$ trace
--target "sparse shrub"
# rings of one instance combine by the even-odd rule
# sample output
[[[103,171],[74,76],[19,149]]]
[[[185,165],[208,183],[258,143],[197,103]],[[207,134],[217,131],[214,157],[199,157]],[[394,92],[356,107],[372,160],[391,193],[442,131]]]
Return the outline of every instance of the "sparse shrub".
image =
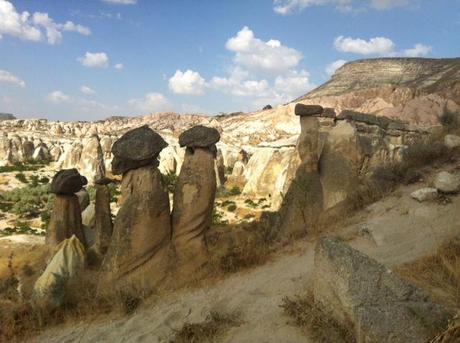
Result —
[[[167,189],[170,193],[174,193],[178,177],[175,173],[169,173],[167,174],[162,174],[162,177],[163,183]]]
[[[26,175],[21,172],[22,173],[17,173],[15,176],[16,179],[23,183],[28,183],[29,181],[27,179]]]
[[[241,194],[241,189],[237,186],[232,187],[230,190],[229,190],[223,186],[221,186],[217,189],[216,196],[217,198],[233,196],[236,196]]]
[[[223,224],[225,222],[222,220],[223,214],[220,212],[214,207],[212,214],[212,224],[215,225]]]
[[[121,194],[120,188],[118,184],[114,183],[110,183],[108,186],[110,194],[110,202],[115,202],[115,204],[118,200],[118,198]]]
[[[229,194],[232,196],[240,195],[241,193],[241,189],[237,186],[235,186],[230,189]]]
[[[227,208],[228,211],[233,212],[234,212],[237,208],[236,204],[230,204]]]
[[[196,342],[209,343],[216,342],[216,338],[232,327],[240,325],[239,314],[235,313],[230,314],[220,313],[212,310],[206,318],[204,322],[196,323],[185,323],[181,329],[176,332],[172,342],[177,343],[185,343]]]
[[[254,201],[250,199],[246,199],[244,202],[250,207],[252,208],[256,208],[258,205],[258,204],[254,202]]]
[[[3,203],[8,203],[12,204],[10,211],[20,216],[21,217],[30,218],[39,216],[48,202],[50,185],[41,185],[34,187],[31,184],[24,187],[13,189],[13,190],[1,193],[3,199],[4,199]]]
[[[355,343],[356,340],[351,330],[338,323],[320,306],[315,302],[312,295],[308,294],[307,296],[296,296],[292,298],[287,297],[283,298],[282,304],[280,305],[288,316],[293,319],[295,325],[306,329],[315,341],[324,342]]]

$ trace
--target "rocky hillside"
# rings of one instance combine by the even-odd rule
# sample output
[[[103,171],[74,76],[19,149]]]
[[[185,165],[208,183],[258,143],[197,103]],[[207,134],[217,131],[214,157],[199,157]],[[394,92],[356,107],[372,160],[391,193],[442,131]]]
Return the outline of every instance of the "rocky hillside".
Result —
[[[404,121],[422,125],[432,125],[438,123],[438,118],[446,108],[451,111],[455,112],[459,110],[460,98],[460,58],[448,59],[398,58],[381,58],[355,61],[346,64],[337,70],[330,81],[296,100],[309,103],[317,103],[340,110],[345,109],[353,109],[363,112],[398,118]]]
[[[17,118],[12,114],[6,113],[0,113],[0,121],[5,120],[13,120]]]

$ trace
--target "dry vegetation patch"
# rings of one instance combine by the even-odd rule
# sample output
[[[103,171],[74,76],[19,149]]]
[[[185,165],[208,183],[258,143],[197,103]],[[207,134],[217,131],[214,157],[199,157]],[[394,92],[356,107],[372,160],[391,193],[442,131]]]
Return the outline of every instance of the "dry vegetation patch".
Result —
[[[215,342],[217,338],[233,327],[240,325],[241,321],[238,313],[221,313],[216,311],[212,311],[203,322],[195,323],[185,323],[181,329],[175,333],[174,337],[170,342],[177,343],[208,343]]]
[[[316,303],[312,294],[310,293],[302,296],[298,295],[291,298],[287,297],[283,298],[283,302],[281,306],[286,314],[292,319],[295,325],[306,330],[313,339],[317,342],[356,343],[356,340],[351,330],[334,321],[330,315],[324,311],[324,309]]]

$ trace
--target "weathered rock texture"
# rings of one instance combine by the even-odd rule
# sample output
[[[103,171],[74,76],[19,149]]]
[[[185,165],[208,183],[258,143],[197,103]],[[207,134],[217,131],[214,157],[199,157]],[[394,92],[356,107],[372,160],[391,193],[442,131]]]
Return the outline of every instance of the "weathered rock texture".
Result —
[[[204,145],[202,137],[198,137],[199,144],[191,140],[186,142],[196,148],[187,147],[183,164],[177,182],[174,194],[172,218],[172,233],[173,243],[178,261],[179,273],[182,277],[190,276],[207,262],[207,249],[205,239],[205,233],[209,228],[212,222],[212,214],[216,190],[216,173],[214,167],[215,151],[215,140],[218,135],[212,133],[212,130],[208,129],[209,134],[205,135],[209,147],[195,147]],[[215,137],[208,141],[208,137]],[[186,137],[190,134],[185,132]]]
[[[83,230],[80,204],[76,195],[72,194],[73,195],[56,195],[54,202],[53,210],[51,214],[50,221],[46,233],[46,243],[51,246],[55,246],[64,240],[69,238],[75,235],[83,245],[86,245],[86,241]]]
[[[84,176],[80,175],[77,169],[70,169],[66,170],[60,170],[52,179],[50,192],[57,194],[66,195],[70,195],[79,192],[83,186],[87,184],[87,180]]]
[[[94,229],[96,233],[96,241],[93,248],[98,255],[103,256],[106,252],[110,244],[113,231],[113,225],[111,216],[110,201],[110,193],[109,189],[107,185],[100,185],[96,184],[95,213],[95,218]]]
[[[397,343],[424,342],[446,327],[449,316],[448,312],[441,306],[432,302],[421,290],[397,277],[389,270],[381,264],[364,254],[354,249],[334,238],[324,238],[316,245],[313,281],[313,293],[315,301],[336,321],[353,330],[358,342],[381,343],[386,342]]]
[[[110,244],[102,267],[104,275],[100,285],[105,289],[127,285],[134,285],[142,289],[150,290],[162,280],[164,279],[168,271],[168,247],[171,235],[171,224],[168,194],[163,185],[161,175],[156,166],[153,165],[127,171],[123,176],[121,191],[124,201],[117,215]],[[108,233],[108,228],[104,227],[104,234]]]

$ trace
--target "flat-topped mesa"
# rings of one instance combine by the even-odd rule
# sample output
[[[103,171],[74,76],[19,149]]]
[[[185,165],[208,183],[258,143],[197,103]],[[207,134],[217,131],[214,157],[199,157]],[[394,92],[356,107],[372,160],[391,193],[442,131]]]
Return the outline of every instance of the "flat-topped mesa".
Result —
[[[179,140],[181,146],[187,146],[184,161],[176,185],[173,199],[172,226],[172,237],[178,264],[178,277],[188,278],[196,274],[208,261],[208,255],[204,235],[211,225],[212,221],[212,214],[216,190],[216,175],[214,165],[216,153],[215,143],[221,138],[219,132],[215,129],[202,126],[196,126],[182,133]]]
[[[114,156],[112,163],[112,173],[115,175],[120,175],[130,170],[153,164],[157,159],[161,151],[168,145],[160,135],[155,132],[146,125],[129,131],[112,145],[112,152]]]
[[[110,243],[102,265],[103,274],[100,281],[100,290],[107,291],[133,285],[137,288],[148,292],[166,277],[168,270],[168,255],[171,233],[171,220],[168,193],[163,183],[161,174],[157,167],[157,158],[162,149],[167,145],[163,138],[146,126],[126,132],[119,140],[115,142],[112,150],[118,161],[113,164],[114,174],[123,174],[122,178],[121,191],[123,202],[116,218]],[[107,211],[107,192],[100,189],[101,200],[100,211]],[[101,229],[101,243],[105,243],[109,232],[109,225],[108,220]],[[97,218],[101,213],[95,213]]]
[[[83,186],[87,184],[86,178],[80,174],[76,169],[60,170],[53,178],[51,185],[51,192],[56,194],[53,210],[51,214],[50,221],[47,230],[46,243],[52,246],[56,246],[62,241],[75,235],[85,247],[86,241],[84,234],[82,223],[80,203],[76,193],[81,190]]]

